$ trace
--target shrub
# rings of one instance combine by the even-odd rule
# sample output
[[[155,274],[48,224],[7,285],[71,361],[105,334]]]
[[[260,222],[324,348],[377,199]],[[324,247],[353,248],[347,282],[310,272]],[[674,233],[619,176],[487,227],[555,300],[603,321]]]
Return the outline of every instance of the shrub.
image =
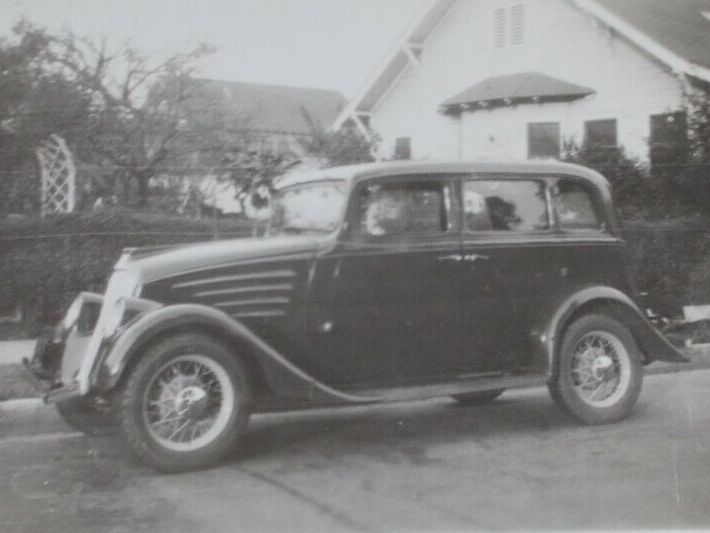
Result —
[[[78,291],[90,290],[102,292],[108,274],[124,247],[186,243],[221,238],[239,237],[249,233],[249,222],[234,220],[199,220],[151,215],[129,212],[114,211],[100,213],[59,215],[42,219],[0,220],[0,301],[19,301],[23,310],[24,320],[23,328],[28,335],[33,335],[44,325],[55,323],[61,316],[66,306]]]
[[[591,168],[599,172],[609,180],[614,194],[616,206],[622,217],[627,219],[648,218],[659,214],[659,204],[658,185],[655,180],[650,178],[647,167],[637,159],[628,157],[623,147],[608,147],[584,145],[580,146],[573,141],[564,142],[562,159],[567,162],[578,164]]]
[[[708,293],[710,280],[701,279],[691,280],[690,275],[694,268],[705,260],[710,253],[710,240],[704,227],[676,222],[670,223],[626,222],[623,232],[629,246],[629,255],[639,288],[649,294],[649,303],[655,311],[670,317],[680,316],[684,305],[710,302],[698,301],[700,295]]]

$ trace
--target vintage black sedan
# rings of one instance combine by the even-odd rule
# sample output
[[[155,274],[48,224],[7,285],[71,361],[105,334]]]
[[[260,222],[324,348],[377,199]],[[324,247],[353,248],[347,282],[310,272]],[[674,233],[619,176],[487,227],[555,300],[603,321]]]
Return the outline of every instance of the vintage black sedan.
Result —
[[[28,368],[49,384],[47,398],[74,424],[78,413],[104,412],[118,421],[129,446],[138,457],[159,470],[176,471],[204,467],[223,459],[238,443],[252,412],[329,404],[347,405],[446,396],[470,405],[493,401],[506,389],[547,385],[557,404],[585,424],[616,422],[630,414],[641,389],[644,365],[656,360],[685,360],[652,327],[635,301],[637,295],[605,178],[587,168],[557,163],[407,162],[344,167],[294,176],[283,180],[275,197],[269,236],[166,248],[127,249],[115,266],[104,295],[81,293],[51,338],[41,343]]]

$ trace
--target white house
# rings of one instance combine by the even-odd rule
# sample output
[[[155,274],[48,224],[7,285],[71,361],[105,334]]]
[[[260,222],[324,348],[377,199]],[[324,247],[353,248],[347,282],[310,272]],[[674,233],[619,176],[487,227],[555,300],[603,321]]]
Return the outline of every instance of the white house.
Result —
[[[630,155],[654,160],[648,144],[667,149],[688,141],[683,103],[686,92],[710,82],[710,0],[434,0],[388,53],[382,64],[335,121],[336,129],[351,121],[365,134],[377,133],[381,137],[380,155],[385,158],[531,158],[559,156],[564,140],[624,146]]]

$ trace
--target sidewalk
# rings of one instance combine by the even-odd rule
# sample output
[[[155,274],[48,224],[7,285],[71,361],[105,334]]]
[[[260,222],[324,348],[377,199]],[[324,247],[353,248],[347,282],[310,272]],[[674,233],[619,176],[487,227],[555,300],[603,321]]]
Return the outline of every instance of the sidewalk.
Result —
[[[23,357],[31,358],[36,344],[36,340],[20,340],[18,341],[0,341],[0,365],[17,364],[21,364]]]

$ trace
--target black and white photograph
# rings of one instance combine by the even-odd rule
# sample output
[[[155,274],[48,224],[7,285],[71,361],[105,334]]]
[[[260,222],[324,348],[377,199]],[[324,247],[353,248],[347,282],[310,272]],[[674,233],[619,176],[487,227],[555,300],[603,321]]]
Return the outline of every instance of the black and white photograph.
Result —
[[[697,531],[710,530],[710,0],[0,0],[0,531],[4,533],[199,533],[446,533],[502,531]]]

